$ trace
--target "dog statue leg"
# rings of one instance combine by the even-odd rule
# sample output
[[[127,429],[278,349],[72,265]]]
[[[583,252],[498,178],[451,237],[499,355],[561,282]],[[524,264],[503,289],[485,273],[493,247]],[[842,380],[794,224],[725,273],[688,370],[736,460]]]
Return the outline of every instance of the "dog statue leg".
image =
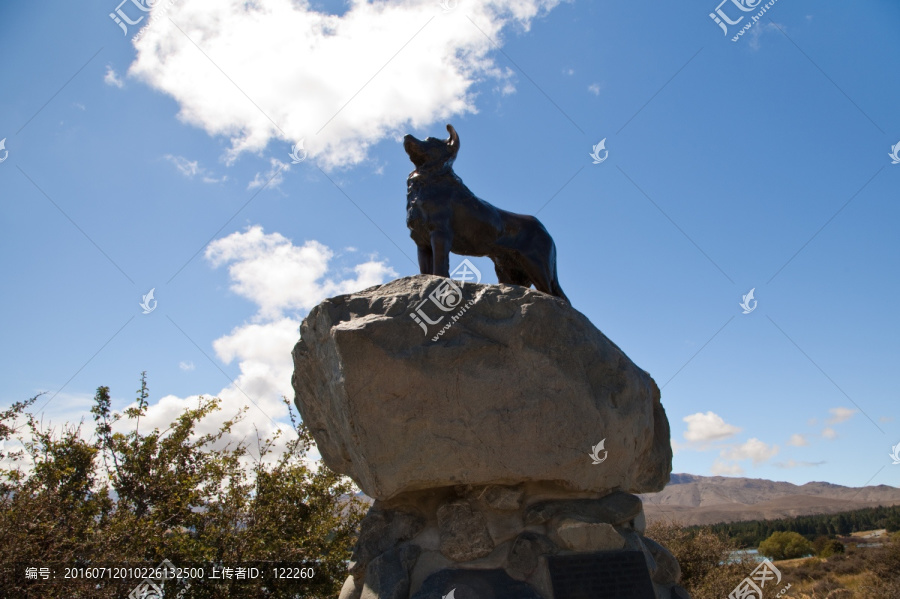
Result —
[[[418,259],[420,274],[434,274],[434,263],[432,250],[430,246],[419,245],[417,247]]]
[[[449,234],[439,231],[435,231],[431,233],[431,250],[433,254],[433,274],[438,276],[449,277],[449,256],[451,244],[451,238]]]

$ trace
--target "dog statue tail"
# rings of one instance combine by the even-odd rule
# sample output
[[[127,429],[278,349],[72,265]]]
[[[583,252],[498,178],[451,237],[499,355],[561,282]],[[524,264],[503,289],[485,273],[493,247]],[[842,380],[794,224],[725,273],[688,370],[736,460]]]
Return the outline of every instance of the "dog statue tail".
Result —
[[[551,239],[552,249],[552,269],[550,285],[551,289],[551,294],[562,299],[571,306],[571,302],[565,294],[562,289],[559,282],[558,277],[556,259],[556,249],[555,244]]]
[[[561,288],[557,279],[554,272],[554,278],[552,284],[552,295],[556,296],[564,300],[567,304],[571,305],[571,301],[567,297]]]

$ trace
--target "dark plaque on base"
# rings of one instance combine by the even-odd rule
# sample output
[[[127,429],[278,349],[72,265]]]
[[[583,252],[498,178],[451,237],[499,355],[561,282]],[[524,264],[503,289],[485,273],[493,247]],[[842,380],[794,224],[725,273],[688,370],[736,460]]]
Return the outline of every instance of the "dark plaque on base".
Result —
[[[593,553],[572,555],[554,556],[547,558],[555,599],[655,599],[655,594],[644,555],[639,551],[605,551]]]

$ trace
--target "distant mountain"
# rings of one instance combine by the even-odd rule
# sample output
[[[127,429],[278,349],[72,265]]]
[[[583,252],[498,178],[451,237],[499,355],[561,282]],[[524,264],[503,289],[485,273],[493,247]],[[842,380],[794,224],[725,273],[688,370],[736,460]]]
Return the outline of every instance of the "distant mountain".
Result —
[[[715,476],[709,477],[687,474],[672,474],[669,483],[662,492],[641,495],[647,517],[651,520],[665,517],[686,525],[778,518],[841,512],[869,507],[900,505],[900,489],[884,485],[853,488],[822,482],[812,482],[799,486],[791,483],[757,479]]]

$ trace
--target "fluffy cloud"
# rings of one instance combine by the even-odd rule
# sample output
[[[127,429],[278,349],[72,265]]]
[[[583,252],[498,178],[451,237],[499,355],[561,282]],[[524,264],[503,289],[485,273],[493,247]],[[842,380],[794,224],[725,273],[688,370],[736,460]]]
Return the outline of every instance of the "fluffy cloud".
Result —
[[[751,28],[748,36],[750,39],[749,44],[752,49],[757,50],[760,48],[760,38],[767,33],[780,33],[780,31],[786,29],[783,24],[767,23],[760,21]]]
[[[826,421],[828,425],[838,424],[849,420],[858,410],[841,407],[829,409],[829,413],[833,416]]]
[[[231,138],[230,160],[246,151],[261,152],[272,139],[293,143],[304,139],[304,147],[325,169],[364,161],[369,147],[388,136],[397,136],[410,127],[418,128],[462,114],[476,111],[473,85],[489,77],[508,89],[510,70],[498,68],[490,54],[504,27],[513,26],[527,30],[534,18],[554,7],[559,0],[494,0],[472,3],[444,14],[435,0],[408,0],[396,2],[350,1],[347,10],[339,16],[316,11],[307,0],[196,0],[154,7],[154,13],[165,10],[165,17],[146,27],[136,42],[137,57],[128,72],[176,99],[180,106],[179,118],[213,135]]]
[[[124,87],[124,83],[119,76],[111,66],[107,65],[107,69],[106,73],[104,77],[104,83],[110,86],[115,87],[120,89]]]
[[[684,436],[688,441],[698,443],[723,440],[731,437],[738,433],[741,429],[732,425],[725,423],[723,419],[712,411],[704,413],[697,413],[684,417],[682,420],[688,424],[688,429],[684,432]]]
[[[735,461],[751,459],[755,466],[766,461],[775,456],[779,450],[777,446],[770,446],[756,438],[751,438],[743,444],[723,449],[720,454],[723,459]]]
[[[787,444],[791,446],[805,446],[809,444],[807,440],[804,435],[800,434],[793,434],[788,441]]]
[[[827,427],[822,430],[822,437],[829,440],[833,440],[837,438],[837,433],[832,427]]]
[[[290,353],[297,340],[301,315],[328,296],[354,291],[382,283],[397,274],[384,263],[370,260],[343,271],[329,272],[333,252],[321,243],[309,241],[298,247],[279,233],[267,234],[257,225],[215,241],[207,248],[206,257],[213,267],[227,265],[233,291],[253,302],[258,309],[251,321],[238,326],[212,343],[215,356],[225,364],[237,363],[239,373],[233,384],[207,395],[219,397],[222,409],[215,418],[208,418],[197,430],[201,434],[214,432],[225,418],[229,418],[242,409],[247,409],[245,419],[237,424],[227,441],[247,440],[254,449],[256,437],[266,438],[280,429],[285,433],[275,451],[281,450],[291,436],[290,427],[282,422],[288,415],[281,397],[293,395],[290,383],[292,368]],[[182,398],[170,395],[149,406],[147,417],[142,419],[142,426],[166,428],[185,408],[197,406],[199,395]]]
[[[396,277],[397,273],[383,262],[370,261],[357,265],[350,272],[340,273],[350,276],[342,279],[324,278],[334,253],[320,242],[308,241],[299,247],[278,233],[265,234],[261,227],[255,226],[242,233],[236,233],[215,241],[208,246],[205,255],[213,266],[228,265],[229,275],[232,281],[231,290],[255,303],[259,309],[256,320],[277,320],[287,311],[294,310],[307,311],[326,297],[362,289],[379,284],[388,278]]]

